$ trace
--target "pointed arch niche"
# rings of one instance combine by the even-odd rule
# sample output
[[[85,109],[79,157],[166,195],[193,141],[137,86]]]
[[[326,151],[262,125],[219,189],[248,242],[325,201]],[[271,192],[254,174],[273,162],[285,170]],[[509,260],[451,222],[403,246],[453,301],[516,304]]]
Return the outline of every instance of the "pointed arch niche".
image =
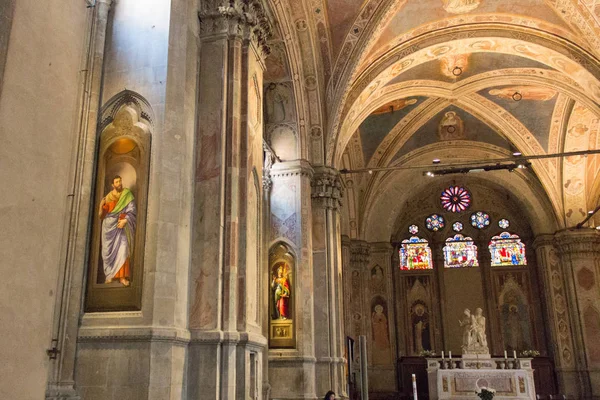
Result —
[[[149,176],[152,121],[152,111],[147,101],[134,92],[125,91],[112,98],[102,110],[102,118],[99,130],[99,144],[91,218],[92,231],[90,239],[86,303],[86,312],[140,310],[143,279],[144,247]]]
[[[272,246],[269,255],[269,282],[268,286],[269,294],[269,348],[294,348],[296,340],[294,319],[295,321],[295,298],[296,294],[295,290],[294,281],[296,269],[296,258],[291,248],[286,244],[281,242]]]

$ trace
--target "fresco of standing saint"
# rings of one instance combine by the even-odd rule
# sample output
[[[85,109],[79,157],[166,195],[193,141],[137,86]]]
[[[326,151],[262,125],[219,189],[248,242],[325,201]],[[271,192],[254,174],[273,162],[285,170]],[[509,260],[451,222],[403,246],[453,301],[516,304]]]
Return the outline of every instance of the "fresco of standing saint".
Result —
[[[109,284],[116,280],[126,287],[130,285],[131,275],[131,258],[133,251],[136,223],[136,208],[132,192],[127,188],[123,188],[121,176],[116,175],[112,181],[112,190],[101,200],[99,210],[99,217],[102,221],[101,242],[101,253],[105,278],[105,283]]]
[[[284,320],[290,318],[289,310],[290,288],[289,280],[287,279],[287,275],[282,264],[277,269],[277,276],[273,275],[271,286],[274,298],[274,312],[273,319],[280,319]]]

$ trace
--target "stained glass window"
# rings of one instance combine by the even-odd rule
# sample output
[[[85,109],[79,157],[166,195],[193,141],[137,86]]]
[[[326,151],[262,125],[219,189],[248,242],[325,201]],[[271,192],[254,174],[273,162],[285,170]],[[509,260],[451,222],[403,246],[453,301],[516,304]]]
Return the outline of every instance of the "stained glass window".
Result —
[[[484,212],[480,211],[477,212],[472,214],[471,217],[471,225],[479,229],[482,229],[490,225],[490,218],[488,214]]]
[[[437,232],[438,231],[444,228],[445,224],[445,222],[444,218],[440,215],[436,214],[432,214],[431,216],[427,217],[426,221],[426,227],[431,231]]]
[[[527,264],[525,252],[525,247],[518,235],[511,234],[507,232],[503,232],[498,236],[494,236],[490,242],[489,247],[491,255],[491,266],[497,266],[525,265]]]
[[[457,222],[453,223],[452,227],[455,232],[459,232],[463,230],[463,224],[460,222]]]
[[[409,239],[403,240],[400,251],[400,269],[403,270],[429,269],[433,269],[432,256],[431,250],[428,244],[427,240],[414,236]]]
[[[457,186],[451,186],[443,191],[441,195],[441,203],[443,208],[448,211],[453,212],[461,212],[465,210],[470,206],[471,202],[471,195],[465,188]]]
[[[443,249],[444,255],[444,267],[447,268],[474,267],[478,266],[477,252],[477,248],[471,237],[465,237],[461,234],[457,234],[446,240],[446,245]]]
[[[505,219],[501,219],[498,223],[499,227],[503,229],[507,229],[510,225],[510,224],[509,220]]]
[[[414,225],[411,225],[408,230],[409,230],[409,233],[413,234],[411,235],[415,235],[417,234],[419,230],[418,226]]]

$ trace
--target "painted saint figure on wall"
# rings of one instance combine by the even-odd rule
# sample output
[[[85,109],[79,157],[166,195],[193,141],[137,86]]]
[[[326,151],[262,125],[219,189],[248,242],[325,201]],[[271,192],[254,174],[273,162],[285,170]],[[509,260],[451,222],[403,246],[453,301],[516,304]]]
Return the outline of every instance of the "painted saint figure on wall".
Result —
[[[117,279],[124,286],[129,286],[131,278],[131,258],[135,236],[136,220],[136,209],[134,197],[130,189],[123,187],[121,176],[117,175],[112,178],[112,190],[101,200],[99,208],[99,217],[102,221],[101,244],[101,252],[105,281],[108,285]]]
[[[380,297],[377,297],[372,307],[371,323],[372,325],[372,337],[373,343],[372,354],[373,364],[381,365],[382,364],[387,364],[391,362],[390,354],[390,349],[389,330],[387,312],[385,305],[385,300]]]
[[[276,275],[273,275],[271,285],[274,301],[274,312],[273,319],[282,319],[284,320],[290,318],[289,307],[289,301],[291,293],[289,281],[286,273],[288,269],[283,267],[285,265],[279,265],[276,270]]]
[[[413,350],[415,354],[419,354],[424,350],[431,350],[430,337],[429,314],[425,305],[421,302],[417,302],[413,307],[411,320],[413,328]]]

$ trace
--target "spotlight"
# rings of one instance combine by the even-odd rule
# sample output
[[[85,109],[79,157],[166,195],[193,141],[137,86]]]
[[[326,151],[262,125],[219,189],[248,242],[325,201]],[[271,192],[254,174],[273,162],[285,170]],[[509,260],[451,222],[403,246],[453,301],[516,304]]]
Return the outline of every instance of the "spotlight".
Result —
[[[600,224],[598,227],[597,225],[595,229],[599,231],[600,231]]]
[[[433,162],[434,164],[438,164],[442,161],[440,159],[436,158],[434,160],[433,158]]]
[[[424,175],[431,177],[434,177],[435,175],[433,172],[429,171]]]
[[[513,151],[513,156],[518,157],[522,156],[522,153],[517,151],[515,151],[514,153]]]
[[[528,168],[523,164],[518,164],[517,167],[519,169],[523,169]]]
[[[368,171],[369,174],[373,174],[373,171],[371,170]]]
[[[590,215],[594,213],[594,210],[589,210],[591,211],[588,211],[589,216]]]

